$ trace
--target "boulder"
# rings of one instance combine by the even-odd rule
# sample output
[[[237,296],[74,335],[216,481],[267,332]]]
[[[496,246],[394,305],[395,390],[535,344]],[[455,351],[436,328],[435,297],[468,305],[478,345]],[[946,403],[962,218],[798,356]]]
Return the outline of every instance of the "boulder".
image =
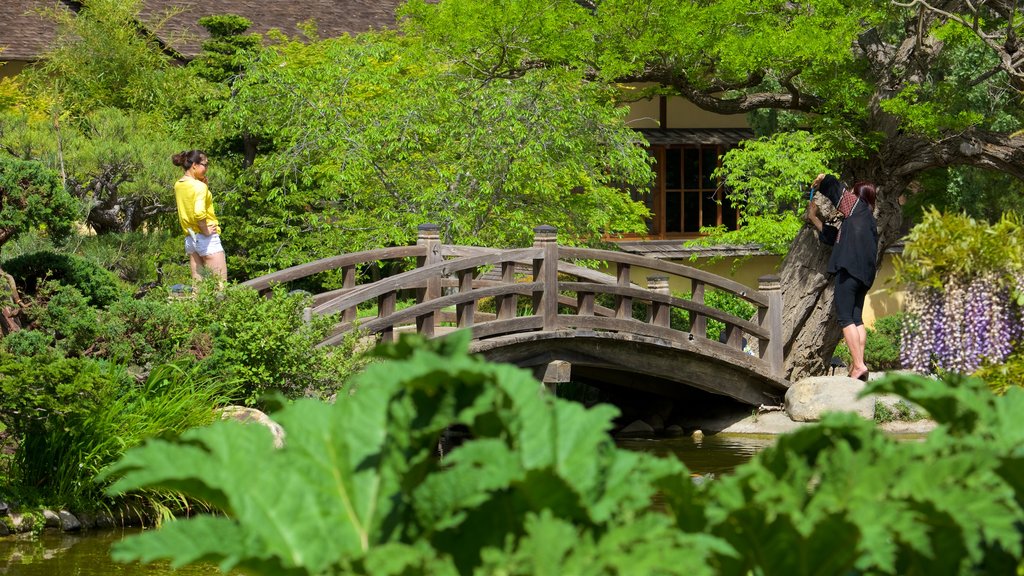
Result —
[[[239,406],[229,406],[221,409],[221,419],[233,419],[245,423],[254,423],[262,425],[266,427],[271,431],[275,448],[280,448],[284,446],[285,432],[282,426],[274,421],[266,414],[258,410],[251,408]]]
[[[825,412],[853,412],[867,419],[874,419],[874,398],[865,398],[859,399],[858,396],[865,386],[864,382],[845,376],[818,376],[803,379],[793,384],[785,394],[785,411],[791,420],[799,422],[817,422]]]
[[[655,433],[654,427],[642,420],[636,420],[625,427],[618,431],[617,436],[622,437],[653,437]]]
[[[79,531],[83,526],[77,517],[66,510],[59,510],[58,514],[60,521],[60,527],[63,531],[68,532]]]

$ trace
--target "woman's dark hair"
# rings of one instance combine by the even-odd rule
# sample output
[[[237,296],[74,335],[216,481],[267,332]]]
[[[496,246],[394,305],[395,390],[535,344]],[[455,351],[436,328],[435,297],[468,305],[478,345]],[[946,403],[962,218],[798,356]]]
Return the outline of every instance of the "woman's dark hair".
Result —
[[[190,150],[181,152],[172,156],[172,161],[174,165],[179,166],[186,170],[190,168],[194,164],[201,163],[206,154],[199,150]]]
[[[854,195],[868,203],[873,211],[875,209],[876,195],[876,189],[875,185],[867,181],[857,181],[851,189]]]

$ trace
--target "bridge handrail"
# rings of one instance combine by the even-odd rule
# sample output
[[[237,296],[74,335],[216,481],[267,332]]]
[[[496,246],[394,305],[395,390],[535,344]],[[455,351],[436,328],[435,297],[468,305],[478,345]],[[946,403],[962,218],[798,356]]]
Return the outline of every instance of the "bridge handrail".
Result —
[[[647,258],[638,255],[599,249],[568,247],[559,246],[559,255],[560,259],[596,260],[611,263],[620,263],[655,271],[683,277],[701,282],[732,293],[758,306],[768,306],[768,300],[766,296],[760,292],[738,282],[692,267],[680,264]]]
[[[279,284],[302,278],[325,271],[385,260],[412,257],[425,257],[427,248],[422,245],[412,245],[410,246],[388,247],[335,256],[291,267],[255,278],[242,283],[241,285],[249,287],[261,292],[268,289],[274,284]]]
[[[313,308],[313,314],[326,314],[349,308],[363,302],[398,290],[418,287],[431,278],[450,275],[465,270],[535,258],[541,255],[540,248],[523,248],[512,250],[489,253],[457,260],[445,261],[407,271],[355,289],[348,293]]]
[[[426,301],[404,309],[361,322],[356,321],[339,324],[331,337],[324,341],[323,345],[338,344],[344,337],[344,333],[356,326],[370,333],[378,333],[392,330],[450,307],[474,303],[484,298],[510,295],[529,296],[544,288],[543,282],[529,282],[482,287]],[[757,324],[699,303],[665,294],[653,293],[638,289],[585,282],[559,282],[559,290],[580,293],[602,293],[633,297],[641,300],[660,303],[682,308],[714,318],[728,325],[735,326],[757,338],[769,338],[769,332]],[[628,328],[634,331],[648,332],[639,326],[652,324],[632,318],[607,318],[599,323],[601,328],[621,331]],[[694,335],[690,332],[665,327],[657,327],[657,336],[677,341],[690,340]],[[559,326],[576,324],[580,321],[565,320],[583,315],[577,306],[577,314],[558,314]],[[365,291],[367,299],[382,296],[389,291]],[[469,322],[458,327],[463,329],[473,326],[471,317]],[[338,307],[348,308],[353,302],[341,302]],[[587,317],[602,318],[598,314]],[[402,289],[400,285],[390,291]]]

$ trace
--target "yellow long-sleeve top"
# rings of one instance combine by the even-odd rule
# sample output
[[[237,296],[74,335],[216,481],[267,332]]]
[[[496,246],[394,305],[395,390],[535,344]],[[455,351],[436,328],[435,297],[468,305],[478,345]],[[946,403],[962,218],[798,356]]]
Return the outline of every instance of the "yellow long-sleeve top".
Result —
[[[205,220],[208,227],[219,225],[214,208],[211,194],[206,184],[189,176],[184,176],[176,182],[174,187],[179,221],[186,236],[191,232],[202,233],[197,223],[201,220]]]

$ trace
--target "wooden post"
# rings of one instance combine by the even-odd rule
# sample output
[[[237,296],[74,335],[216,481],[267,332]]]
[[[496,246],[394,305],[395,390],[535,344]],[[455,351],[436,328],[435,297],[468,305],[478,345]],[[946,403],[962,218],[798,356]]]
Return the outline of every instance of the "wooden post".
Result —
[[[417,258],[417,266],[420,267],[433,265],[442,261],[441,248],[439,236],[439,227],[435,224],[425,223],[418,226],[418,233],[417,244],[426,246],[426,256]],[[425,288],[417,288],[417,303],[421,303],[438,298],[441,291],[440,276],[428,278]],[[431,313],[417,318],[417,331],[429,337],[433,336],[437,318],[437,314]]]
[[[557,231],[555,227],[547,225],[542,225],[534,228],[534,247],[538,247],[543,249],[542,259],[534,260],[533,269],[535,281],[543,283],[540,291],[535,291],[533,297],[533,313],[543,317],[543,330],[552,330],[557,329],[558,323],[558,256]]]
[[[342,267],[343,278],[342,283],[342,287],[347,290],[353,289],[356,285],[356,280],[357,270],[355,265],[351,265]],[[343,311],[342,316],[343,322],[353,322],[357,317],[357,307],[352,307]]]
[[[500,295],[496,297],[495,301],[498,320],[505,320],[515,318],[518,301],[518,295],[514,294],[508,295]],[[515,262],[503,262],[501,265],[501,281],[505,284],[510,284],[514,283]]]
[[[396,300],[397,292],[393,290],[378,297],[378,318],[385,318],[393,314],[396,308]],[[389,326],[381,331],[381,342],[394,342],[394,326]]]
[[[703,338],[707,338],[707,333],[706,329],[707,323],[707,317],[701,314],[691,312],[692,319],[690,333]],[[697,280],[693,280],[692,287],[693,287],[691,300],[696,303],[705,304],[705,299],[704,295],[705,289],[705,284]]]
[[[759,339],[759,354],[762,360],[768,361],[774,375],[780,378],[783,374],[784,368],[782,333],[782,306],[781,281],[779,275],[769,275],[758,278],[758,289],[768,297],[768,307],[759,307],[758,316],[761,327],[769,329],[770,340]]]
[[[664,327],[669,327],[671,318],[671,305],[658,302],[652,302],[648,316],[648,322],[653,325]],[[668,276],[647,276],[647,289],[656,293],[670,296],[671,294]]]
[[[618,296],[615,296],[615,317],[618,319],[632,319],[632,297]],[[617,263],[616,268],[617,286],[622,287],[629,287],[630,283],[630,265],[623,263]]]
[[[457,304],[456,309],[457,327],[464,328],[473,326],[474,320],[474,313],[476,305],[475,301],[465,303]],[[474,270],[470,269],[458,272],[459,286],[459,294],[472,291],[473,277]]]

